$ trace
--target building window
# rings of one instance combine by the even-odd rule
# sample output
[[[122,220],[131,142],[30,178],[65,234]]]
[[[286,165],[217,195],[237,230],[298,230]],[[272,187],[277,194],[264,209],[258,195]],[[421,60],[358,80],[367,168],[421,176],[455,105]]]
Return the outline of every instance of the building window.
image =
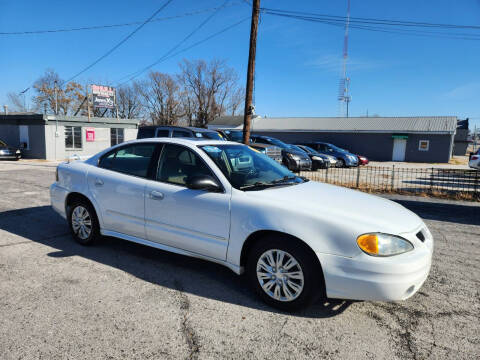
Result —
[[[419,151],[428,151],[429,149],[429,140],[420,140],[419,143]]]
[[[65,126],[65,148],[68,149],[82,149],[82,128],[80,127],[69,126]]]
[[[111,146],[113,146],[124,142],[124,129],[122,128],[112,128],[110,129],[111,141]]]

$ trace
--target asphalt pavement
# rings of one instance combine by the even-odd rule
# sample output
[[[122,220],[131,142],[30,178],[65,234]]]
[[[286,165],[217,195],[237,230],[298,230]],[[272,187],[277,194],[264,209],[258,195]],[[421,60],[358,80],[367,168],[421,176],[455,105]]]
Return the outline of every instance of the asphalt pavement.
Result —
[[[411,197],[394,197],[398,202],[419,214],[427,223],[435,239],[434,258],[430,276],[418,293],[408,300],[394,303],[340,301],[319,302],[299,313],[287,314],[265,306],[249,288],[246,279],[219,265],[166,252],[111,238],[105,238],[94,246],[82,247],[71,239],[66,222],[53,212],[49,204],[48,186],[54,181],[54,166],[7,162],[0,162],[0,358],[5,359],[67,359],[107,358],[116,359],[275,359],[480,359],[480,204]]]

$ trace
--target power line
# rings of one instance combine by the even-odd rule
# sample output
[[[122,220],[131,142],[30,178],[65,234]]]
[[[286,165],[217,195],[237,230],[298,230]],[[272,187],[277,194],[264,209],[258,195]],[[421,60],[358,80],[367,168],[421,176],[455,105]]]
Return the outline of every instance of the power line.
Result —
[[[65,82],[67,83],[77,77],[91,68],[99,62],[105,58],[118,48],[148,23],[169,4],[174,0],[168,0],[158,9],[139,26],[125,37],[113,47],[89,65],[67,80]]]
[[[250,19],[250,15],[249,17],[244,18],[237,22],[211,35],[193,44],[174,53],[169,56],[162,59],[158,61],[155,65],[159,63],[170,59],[176,56],[181,53],[185,52],[201,44],[206,42],[211,39],[226,32],[231,29],[239,25],[249,19]],[[129,79],[121,83],[117,84],[117,86],[121,86],[127,83],[132,80],[134,79],[132,78]]]
[[[113,24],[90,26],[86,26],[70,28],[65,28],[46,30],[25,31],[5,32],[0,32],[0,35],[20,35],[43,34],[69,32],[96,30],[130,26],[142,24],[142,21],[137,22],[133,22]],[[192,16],[216,10],[220,7],[213,7],[211,8],[203,9],[171,16],[158,18],[154,18],[149,21],[150,23],[176,19],[185,17]],[[239,2],[234,2],[230,3],[224,7],[234,6],[239,4]]]
[[[197,32],[216,15],[219,11],[223,9],[227,3],[225,0],[225,3],[212,14],[203,21],[191,32],[178,43],[170,49],[157,60],[149,65],[143,68],[123,77],[118,80],[120,81],[128,77],[129,79],[116,86],[119,86],[132,80],[140,75],[152,67],[165,60],[177,49]]]
[[[350,17],[350,21],[353,22],[377,24],[400,26],[423,27],[430,27],[464,29],[480,30],[480,26],[476,25],[469,25],[447,24],[438,23],[418,22],[399,20],[395,20],[372,18],[354,17]],[[345,16],[341,16],[322,14],[277,9],[265,8],[261,8],[262,11],[266,13],[278,15],[306,16],[318,19],[338,21],[345,23],[347,18]]]
[[[350,27],[358,29],[381,32],[409,35],[431,37],[437,37],[454,39],[465,40],[480,40],[480,34],[469,33],[435,32],[435,31],[399,29],[386,26],[378,26],[368,25],[372,23],[370,22],[363,23],[358,21],[350,24]],[[265,12],[271,15],[307,21],[342,27],[344,27],[345,20],[318,18],[314,17],[284,14],[269,12]]]

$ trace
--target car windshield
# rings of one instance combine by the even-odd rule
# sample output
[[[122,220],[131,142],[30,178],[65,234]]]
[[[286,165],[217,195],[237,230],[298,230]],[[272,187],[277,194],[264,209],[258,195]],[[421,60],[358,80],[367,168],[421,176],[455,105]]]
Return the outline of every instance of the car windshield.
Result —
[[[305,146],[305,145],[301,147],[309,153],[317,153],[317,151],[312,148],[308,146]]]
[[[197,135],[197,137],[204,137],[209,139],[218,140],[225,140],[221,135],[216,132],[212,131],[208,131],[210,132],[200,132],[196,133],[201,135]]]
[[[1,140],[0,141],[0,146],[5,147],[7,147],[7,144]]]
[[[225,133],[228,139],[228,140],[236,142],[242,142],[243,140],[243,132],[241,131],[236,131],[226,130]]]
[[[289,145],[277,139],[268,137],[269,138],[263,138],[259,137],[261,138],[257,138],[256,142],[263,143],[267,143],[272,144],[283,149],[289,149]]]
[[[330,147],[335,151],[343,153],[347,153],[348,151],[345,150],[334,145],[330,144],[328,145],[326,145]]]
[[[303,153],[307,152],[303,149],[295,145],[289,145],[290,148],[294,150],[298,151],[302,153]]]
[[[205,145],[199,147],[213,160],[232,185],[234,187],[241,190],[260,190],[272,187],[280,186],[295,185],[306,181],[297,176],[284,167],[260,152],[244,145]]]

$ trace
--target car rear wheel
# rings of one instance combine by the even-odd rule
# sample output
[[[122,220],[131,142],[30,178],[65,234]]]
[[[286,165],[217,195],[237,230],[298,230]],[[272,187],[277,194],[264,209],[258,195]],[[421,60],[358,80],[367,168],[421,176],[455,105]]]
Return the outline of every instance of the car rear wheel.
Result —
[[[247,264],[247,274],[253,288],[263,301],[272,306],[287,311],[292,311],[307,306],[314,298],[321,284],[318,280],[320,276],[312,254],[295,240],[283,235],[271,235],[254,244],[249,254]]]
[[[69,206],[68,219],[71,232],[74,239],[79,243],[83,245],[87,245],[93,243],[99,236],[99,224],[93,207],[85,200],[80,199],[75,201]]]

